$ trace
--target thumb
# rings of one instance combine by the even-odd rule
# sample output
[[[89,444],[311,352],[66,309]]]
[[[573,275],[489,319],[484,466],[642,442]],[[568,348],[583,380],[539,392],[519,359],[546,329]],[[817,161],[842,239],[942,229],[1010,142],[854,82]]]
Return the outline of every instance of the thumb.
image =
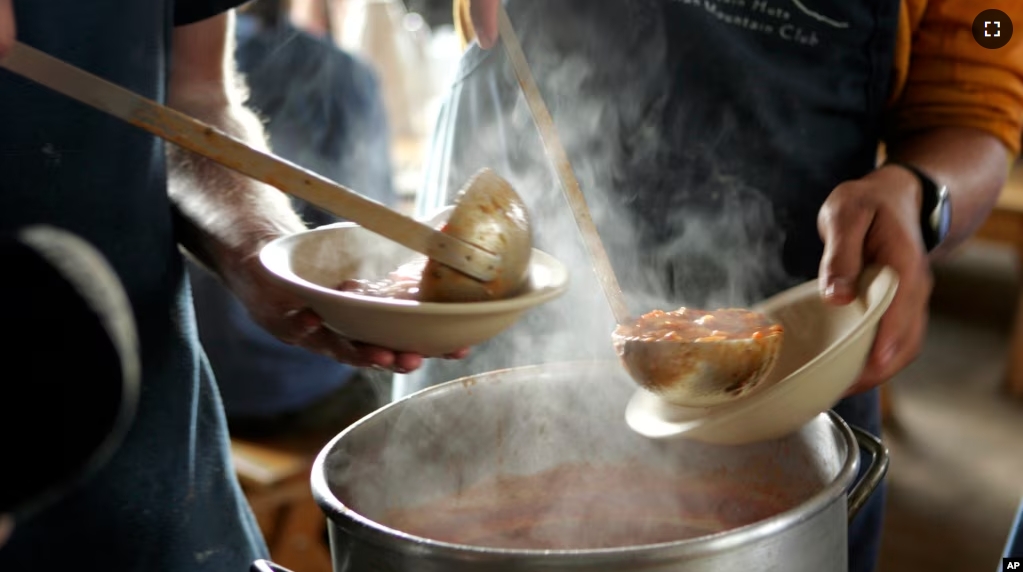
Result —
[[[818,229],[825,246],[819,270],[819,285],[822,297],[829,302],[841,305],[850,303],[856,296],[856,283],[863,266],[863,251],[865,238],[873,220],[873,212],[856,206],[843,208],[842,201],[827,201],[818,215]]]
[[[491,48],[497,41],[498,37],[498,12],[500,5],[500,0],[468,0],[470,3],[470,13],[474,30],[480,47],[487,49]]]

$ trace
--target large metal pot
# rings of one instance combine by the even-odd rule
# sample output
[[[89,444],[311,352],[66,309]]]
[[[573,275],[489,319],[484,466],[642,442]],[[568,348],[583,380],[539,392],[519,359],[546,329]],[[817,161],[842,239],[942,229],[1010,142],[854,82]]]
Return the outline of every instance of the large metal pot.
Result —
[[[335,572],[407,571],[596,570],[693,571],[782,570],[789,572],[833,572],[847,570],[847,523],[878,484],[887,467],[887,452],[874,437],[846,425],[835,413],[824,413],[787,438],[739,447],[716,446],[682,440],[656,441],[637,436],[624,424],[623,409],[635,387],[614,363],[590,362],[540,365],[493,372],[453,381],[415,394],[373,413],[334,438],[321,452],[312,471],[312,490],[328,519]],[[542,530],[585,531],[604,529],[620,520],[615,541],[622,541],[621,530],[635,530],[635,541],[604,548],[588,548],[586,536],[571,537],[577,549],[522,548],[522,523],[532,519],[537,525],[535,542],[544,543]],[[518,483],[563,467],[574,467],[577,481],[558,493],[547,480],[539,492],[505,489],[480,510],[480,498],[464,500],[478,482]],[[645,518],[661,518],[663,502],[680,503],[676,513],[692,516],[688,533],[649,544]],[[519,539],[503,548],[470,545],[459,540],[484,533],[498,535],[502,527]],[[671,498],[652,499],[651,475],[672,475]],[[570,497],[582,488],[596,495],[585,503],[559,508],[558,495]],[[855,486],[860,457],[858,445],[872,452],[872,464]],[[608,468],[631,477],[601,489]],[[411,520],[396,520],[394,515],[414,506],[427,507]],[[414,522],[417,536],[381,523]],[[717,533],[709,521],[739,525]],[[705,525],[709,533],[684,538]],[[465,509],[476,502],[476,513]],[[545,515],[537,510],[546,501]]]

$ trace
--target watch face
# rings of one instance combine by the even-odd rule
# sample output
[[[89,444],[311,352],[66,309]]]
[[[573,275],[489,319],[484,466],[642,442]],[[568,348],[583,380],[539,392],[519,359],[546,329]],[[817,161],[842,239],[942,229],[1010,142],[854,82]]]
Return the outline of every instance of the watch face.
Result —
[[[892,163],[911,172],[918,180],[922,189],[922,200],[919,219],[921,233],[925,248],[929,252],[933,250],[944,240],[950,231],[951,223],[951,203],[947,186],[938,186],[933,179],[912,164],[897,162]]]
[[[929,220],[930,226],[934,233],[933,239],[934,243],[931,248],[942,242],[949,233],[951,222],[951,204],[949,200],[949,195],[947,187],[943,186],[937,190],[937,203],[930,215]]]
[[[949,233],[951,222],[951,204],[947,187],[942,186],[939,191],[939,202],[937,211],[938,217],[938,223],[936,226],[939,240],[943,240]]]

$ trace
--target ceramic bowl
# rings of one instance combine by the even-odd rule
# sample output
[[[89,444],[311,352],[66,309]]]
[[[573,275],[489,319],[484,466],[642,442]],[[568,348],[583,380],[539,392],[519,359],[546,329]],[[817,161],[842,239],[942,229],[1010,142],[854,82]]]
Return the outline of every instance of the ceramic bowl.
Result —
[[[701,408],[675,407],[646,390],[639,389],[626,407],[626,421],[636,432],[652,438],[671,438],[678,437],[719,444],[740,444],[773,439],[793,432],[822,412],[834,406],[858,378],[869,356],[880,319],[892,301],[898,286],[898,277],[891,268],[869,268],[860,279],[858,298],[847,306],[835,306],[825,303],[820,296],[817,280],[808,282],[781,293],[753,307],[783,324],[785,335],[777,361],[767,379],[754,391],[742,398],[727,404]]]
[[[337,223],[283,237],[266,245],[260,255],[261,263],[280,284],[306,301],[310,307],[322,317],[327,327],[349,339],[402,351],[419,353],[426,356],[439,356],[486,341],[515,323],[524,312],[552,300],[566,292],[568,285],[568,275],[564,266],[553,257],[533,248],[528,271],[528,283],[520,294],[503,300],[462,303],[423,303],[415,301],[374,297],[339,291],[335,288],[349,278],[379,278],[418,255],[414,252],[352,223]],[[450,208],[424,222],[435,226],[450,213]]]

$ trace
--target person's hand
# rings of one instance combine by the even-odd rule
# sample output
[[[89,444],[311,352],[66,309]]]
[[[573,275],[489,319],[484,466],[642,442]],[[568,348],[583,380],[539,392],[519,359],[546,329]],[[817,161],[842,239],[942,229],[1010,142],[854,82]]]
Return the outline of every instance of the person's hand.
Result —
[[[470,0],[470,12],[474,31],[479,45],[484,49],[489,49],[496,44],[498,37],[498,12],[500,0]]]
[[[247,308],[253,320],[283,342],[305,348],[311,351],[357,367],[371,367],[388,369],[398,373],[408,373],[420,367],[424,357],[418,354],[392,351],[388,349],[347,340],[324,326],[322,319],[299,298],[277,285],[258,261],[258,255],[254,254],[220,268],[220,274],[227,285],[239,298]],[[451,359],[462,359],[468,352],[467,348],[443,357]]]
[[[851,395],[868,390],[886,381],[916,358],[922,346],[928,318],[928,302],[932,288],[932,276],[919,225],[919,216],[922,194],[919,182],[912,173],[899,166],[885,166],[858,180],[845,182],[834,189],[818,213],[818,229],[825,244],[819,275],[821,294],[830,303],[845,305],[855,299],[857,280],[865,264],[889,265],[899,274],[898,292],[881,320],[868,361],[860,378],[846,394]]]
[[[0,58],[3,58],[10,50],[13,46],[16,38],[16,31],[13,7],[13,0],[0,0]]]

